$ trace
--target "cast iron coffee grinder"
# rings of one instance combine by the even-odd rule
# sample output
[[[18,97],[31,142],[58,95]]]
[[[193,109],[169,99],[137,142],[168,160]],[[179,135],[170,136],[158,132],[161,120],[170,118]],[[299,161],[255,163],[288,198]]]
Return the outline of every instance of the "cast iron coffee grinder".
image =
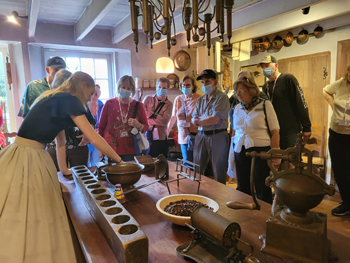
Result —
[[[255,204],[245,204],[234,202],[228,202],[227,206],[234,209],[261,209],[256,200],[253,179],[253,168],[256,156],[267,160],[272,173],[266,180],[266,185],[274,188],[276,196],[284,205],[278,206],[267,220],[266,227],[266,235],[261,235],[260,238],[264,243],[261,250],[266,253],[280,257],[287,262],[314,263],[324,263],[337,260],[337,256],[331,253],[331,244],[327,237],[327,218],[325,214],[309,211],[320,203],[325,195],[333,195],[335,191],[334,187],[328,184],[318,176],[312,173],[312,155],[311,151],[305,148],[303,142],[301,133],[299,134],[297,142],[295,146],[286,150],[272,149],[268,152],[264,152],[258,153],[254,152],[246,153],[253,158],[252,162],[251,175],[252,194]],[[277,171],[272,164],[272,158],[277,158],[282,159],[282,171]],[[307,155],[308,159],[307,163],[302,163],[302,155]]]

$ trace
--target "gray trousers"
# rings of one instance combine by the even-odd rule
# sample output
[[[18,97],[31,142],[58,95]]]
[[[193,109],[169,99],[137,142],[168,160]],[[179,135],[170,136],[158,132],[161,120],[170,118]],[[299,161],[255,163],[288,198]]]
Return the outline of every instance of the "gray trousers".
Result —
[[[215,180],[224,184],[226,184],[226,177],[228,165],[229,138],[226,131],[211,135],[206,135],[202,132],[198,132],[195,138],[194,153],[194,163],[200,165],[200,171],[203,175],[209,160],[211,161]]]

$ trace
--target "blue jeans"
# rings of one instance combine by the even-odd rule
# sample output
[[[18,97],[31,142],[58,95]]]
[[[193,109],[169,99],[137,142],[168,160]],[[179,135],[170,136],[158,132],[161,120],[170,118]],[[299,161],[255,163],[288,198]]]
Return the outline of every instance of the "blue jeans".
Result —
[[[183,158],[183,159],[188,161],[193,162],[193,151],[187,151],[188,145],[189,144],[180,144],[182,154]]]

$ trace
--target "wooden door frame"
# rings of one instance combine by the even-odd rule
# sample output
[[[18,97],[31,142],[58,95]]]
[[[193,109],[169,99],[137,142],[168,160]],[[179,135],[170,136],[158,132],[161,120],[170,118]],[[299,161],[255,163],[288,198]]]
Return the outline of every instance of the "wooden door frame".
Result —
[[[337,54],[336,71],[336,80],[340,79],[344,74],[342,74],[341,69],[342,55],[342,49],[344,45],[350,45],[350,39],[347,40],[339,41],[338,40],[337,47]]]

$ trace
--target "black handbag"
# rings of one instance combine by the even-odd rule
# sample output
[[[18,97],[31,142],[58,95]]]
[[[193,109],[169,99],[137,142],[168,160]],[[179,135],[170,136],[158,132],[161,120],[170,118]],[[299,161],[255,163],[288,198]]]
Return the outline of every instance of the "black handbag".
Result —
[[[161,110],[165,104],[166,103],[162,102],[158,104],[157,107],[154,112],[149,118],[152,119],[156,119]],[[151,142],[153,139],[153,133],[155,126],[156,125],[154,125],[151,130],[147,130],[145,133],[145,135],[147,139],[147,140]]]

